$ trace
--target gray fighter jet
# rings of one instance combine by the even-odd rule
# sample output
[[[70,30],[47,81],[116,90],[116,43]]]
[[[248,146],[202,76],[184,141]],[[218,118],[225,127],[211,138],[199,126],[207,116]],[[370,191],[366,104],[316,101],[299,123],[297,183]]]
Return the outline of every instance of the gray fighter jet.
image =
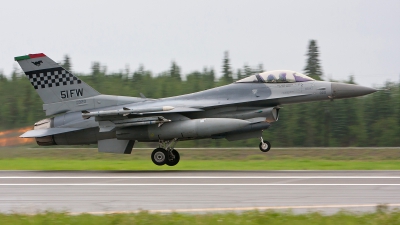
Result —
[[[278,119],[281,106],[287,104],[345,98],[367,95],[376,91],[372,88],[348,84],[321,81],[317,81],[303,74],[288,70],[276,70],[256,74],[227,85],[199,92],[173,97],[158,99],[107,95],[101,94],[42,53],[14,57],[43,101],[43,109],[47,116],[54,116],[35,123],[33,129],[19,136],[25,138],[35,138],[38,145],[69,145],[98,144],[98,152],[130,154],[135,142],[158,142],[160,146],[151,153],[151,160],[157,165],[175,166],[180,160],[179,153],[174,148],[177,141],[210,138],[215,139],[224,138],[230,141],[259,137],[260,141],[259,147],[261,151],[266,152],[270,150],[271,144],[262,138],[262,132]]]

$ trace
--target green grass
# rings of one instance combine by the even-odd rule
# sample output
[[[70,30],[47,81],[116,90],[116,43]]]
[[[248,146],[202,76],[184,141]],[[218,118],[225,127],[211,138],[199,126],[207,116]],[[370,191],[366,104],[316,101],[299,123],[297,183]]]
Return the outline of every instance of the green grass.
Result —
[[[152,163],[150,159],[144,160],[108,160],[96,159],[88,160],[66,159],[40,159],[15,158],[11,159],[0,159],[0,170],[400,170],[400,162],[396,160],[375,161],[339,160],[323,160],[301,159],[262,160],[182,160],[178,165],[173,167],[165,166],[157,166]]]
[[[242,213],[200,214],[184,214],[180,213],[162,214],[151,214],[144,211],[136,214],[120,214],[98,215],[83,214],[77,215],[70,215],[67,213],[59,213],[49,212],[32,215],[14,214],[0,214],[0,223],[6,225],[10,224],[14,225],[25,224],[36,225],[49,224],[62,224],[109,225],[132,224],[167,225],[174,224],[193,225],[200,224],[204,225],[225,224],[255,225],[257,224],[280,225],[288,224],[293,225],[311,225],[315,224],[336,225],[340,224],[353,225],[367,224],[370,225],[391,225],[400,224],[400,211],[392,211],[376,212],[360,214],[351,213],[343,211],[332,215],[324,215],[320,213],[313,212],[302,214],[294,214],[290,212],[261,211],[250,211]]]
[[[355,149],[351,148],[324,149],[320,148],[304,148],[274,149],[267,153],[262,153],[256,148],[222,149],[178,149],[181,155],[181,160],[177,166],[173,167],[155,165],[150,161],[150,156],[153,149],[134,149],[130,155],[100,153],[94,148],[63,148],[59,149],[47,148],[33,149],[25,146],[0,148],[0,170],[400,170],[400,148],[370,148],[366,149],[360,148]]]

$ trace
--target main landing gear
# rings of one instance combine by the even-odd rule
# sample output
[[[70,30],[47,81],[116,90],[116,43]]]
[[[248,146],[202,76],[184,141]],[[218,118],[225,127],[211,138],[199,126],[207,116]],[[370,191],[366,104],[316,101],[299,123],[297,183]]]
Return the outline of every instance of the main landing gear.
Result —
[[[259,148],[262,152],[268,152],[270,150],[271,146],[270,142],[266,141],[264,141],[262,137],[260,137],[260,141]]]
[[[180,157],[179,153],[174,148],[175,145],[178,140],[179,139],[175,138],[169,141],[162,141],[160,140],[159,144],[161,145],[153,151],[151,155],[151,160],[152,158],[153,163],[159,166],[166,164],[169,166],[174,166],[179,163]]]

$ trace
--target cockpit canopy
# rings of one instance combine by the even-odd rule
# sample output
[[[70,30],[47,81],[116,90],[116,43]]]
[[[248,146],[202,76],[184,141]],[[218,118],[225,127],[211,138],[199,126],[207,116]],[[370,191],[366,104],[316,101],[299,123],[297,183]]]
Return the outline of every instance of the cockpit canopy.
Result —
[[[275,70],[273,71],[269,71],[258,74],[252,75],[243,79],[236,81],[239,83],[286,83],[303,82],[311,81],[315,80],[303,74],[294,71],[286,70]]]

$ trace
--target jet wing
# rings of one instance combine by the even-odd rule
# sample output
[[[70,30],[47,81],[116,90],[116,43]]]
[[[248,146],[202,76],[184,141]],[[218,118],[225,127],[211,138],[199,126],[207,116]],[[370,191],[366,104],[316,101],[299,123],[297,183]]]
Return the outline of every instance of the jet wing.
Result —
[[[80,130],[85,128],[47,128],[49,129],[45,129],[31,130],[26,132],[19,137],[26,138],[30,138],[41,137],[58,134],[63,133],[65,133]]]

